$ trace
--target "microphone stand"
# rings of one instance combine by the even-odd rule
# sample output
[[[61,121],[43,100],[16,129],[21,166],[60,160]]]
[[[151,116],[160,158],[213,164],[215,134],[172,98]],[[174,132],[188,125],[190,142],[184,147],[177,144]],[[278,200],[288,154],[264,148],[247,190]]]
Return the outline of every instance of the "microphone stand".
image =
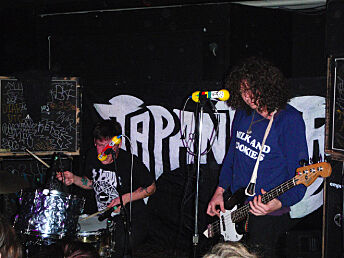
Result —
[[[52,157],[52,162],[49,169],[48,168],[47,178],[49,178],[46,184],[48,187],[50,193],[51,191],[52,190],[60,190],[60,187],[61,183],[57,181],[56,176],[57,169],[58,165],[57,166],[57,161],[60,160],[60,154],[55,152]]]
[[[203,122],[204,106],[206,102],[206,98],[200,94],[199,98],[200,104],[200,106],[199,117],[196,113],[196,117],[198,118],[198,130],[196,136],[197,141],[198,139],[198,143],[196,145],[197,153],[196,157],[197,157],[196,178],[196,184],[195,203],[195,214],[194,233],[193,237],[194,253],[194,257],[196,257],[198,243],[199,243],[198,222],[199,197],[199,187],[200,171],[201,149],[202,138]]]
[[[121,184],[119,180],[118,173],[118,169],[116,161],[116,153],[111,147],[111,153],[113,157],[113,165],[115,172],[117,184],[117,189],[116,189],[119,195],[120,202],[121,208],[120,215],[122,219],[124,227],[124,235],[125,233],[124,240],[124,251],[123,255],[125,256],[129,249],[130,254],[130,258],[132,256],[131,252],[132,250],[129,246],[129,241],[131,234],[131,226],[128,220],[126,209],[123,202]]]

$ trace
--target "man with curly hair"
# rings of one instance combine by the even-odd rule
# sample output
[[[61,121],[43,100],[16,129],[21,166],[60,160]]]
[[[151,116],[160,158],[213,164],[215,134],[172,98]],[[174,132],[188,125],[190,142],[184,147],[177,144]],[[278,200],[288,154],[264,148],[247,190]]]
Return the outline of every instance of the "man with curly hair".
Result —
[[[289,215],[290,207],[301,200],[304,195],[306,188],[302,185],[298,185],[285,193],[265,204],[262,202],[261,195],[295,176],[296,168],[300,167],[299,162],[304,159],[308,160],[308,151],[305,133],[305,125],[300,112],[288,104],[288,95],[286,81],[280,70],[264,59],[251,57],[238,65],[232,70],[226,82],[226,86],[231,94],[228,105],[237,111],[232,126],[232,135],[229,150],[224,160],[219,179],[219,184],[208,206],[207,213],[212,216],[219,215],[220,210],[225,213],[223,194],[228,187],[232,193],[242,188],[248,189],[257,159],[260,159],[256,176],[254,196],[248,198],[250,209],[248,220],[248,230],[247,239],[249,246],[259,246],[263,252],[263,257],[275,257],[279,239],[291,226],[291,220]],[[271,129],[268,133],[264,146],[263,139],[270,122]]]

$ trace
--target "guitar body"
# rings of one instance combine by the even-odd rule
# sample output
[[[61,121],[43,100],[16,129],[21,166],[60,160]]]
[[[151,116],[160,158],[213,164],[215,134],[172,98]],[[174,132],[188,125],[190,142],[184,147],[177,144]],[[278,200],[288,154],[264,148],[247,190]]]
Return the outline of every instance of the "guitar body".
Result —
[[[243,205],[246,199],[245,190],[244,188],[240,188],[240,189],[236,191],[233,195],[228,194],[227,191],[223,194],[224,202],[224,206],[226,210],[232,210],[235,206],[239,206],[239,207]]]
[[[226,210],[229,210],[225,213],[229,213],[231,214],[236,210],[243,207],[247,197],[245,193],[245,188],[239,188],[233,195],[229,197],[228,195],[224,194],[224,206]],[[242,235],[246,232],[245,227],[247,220],[242,220],[234,222],[236,231],[237,232]]]
[[[223,237],[225,241],[233,241],[233,242],[241,240],[241,239],[243,236],[243,234],[239,234],[237,230],[238,227],[237,227],[236,223],[232,222],[230,214],[237,209],[237,206],[236,206],[231,210],[226,210],[226,212],[224,213],[220,212],[220,232]]]
[[[246,199],[245,190],[244,188],[237,190],[233,195],[228,191],[226,191],[223,196],[224,200],[224,206],[226,210],[225,212],[220,212],[220,218],[216,224],[215,228],[209,226],[205,233],[207,237],[212,237],[212,234],[219,232],[223,237],[225,241],[238,241],[242,238],[245,231],[245,220],[240,222],[234,223],[231,216],[234,211],[243,206]]]

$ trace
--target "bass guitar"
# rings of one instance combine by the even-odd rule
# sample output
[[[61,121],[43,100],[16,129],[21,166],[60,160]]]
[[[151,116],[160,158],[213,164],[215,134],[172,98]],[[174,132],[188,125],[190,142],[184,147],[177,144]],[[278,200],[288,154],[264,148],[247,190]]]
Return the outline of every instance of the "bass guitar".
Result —
[[[244,188],[237,190],[228,200],[224,195],[225,204],[224,202],[226,212],[220,212],[220,218],[216,221],[208,225],[207,230],[204,231],[204,235],[209,238],[213,237],[220,234],[223,236],[225,241],[239,241],[243,236],[244,230],[240,230],[240,225],[248,216],[250,208],[249,203],[243,205],[239,205],[245,201],[246,197],[244,193]],[[326,162],[321,162],[297,168],[296,172],[296,176],[278,186],[266,193],[262,195],[262,202],[265,204],[284,193],[295,186],[301,184],[308,186],[312,184],[319,176],[325,178],[331,175],[332,169],[330,164]]]

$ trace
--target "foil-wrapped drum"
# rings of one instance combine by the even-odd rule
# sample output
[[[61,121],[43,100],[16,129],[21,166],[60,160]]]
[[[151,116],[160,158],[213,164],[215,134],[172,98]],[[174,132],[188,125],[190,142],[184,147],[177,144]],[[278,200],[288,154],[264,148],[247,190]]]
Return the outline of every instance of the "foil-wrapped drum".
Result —
[[[66,236],[74,236],[76,233],[79,215],[82,213],[85,200],[76,196],[54,190],[44,189],[31,192],[25,191],[21,193],[21,196],[19,200],[20,206],[19,214],[16,216],[15,223],[15,228],[19,233],[47,238],[60,239]]]

